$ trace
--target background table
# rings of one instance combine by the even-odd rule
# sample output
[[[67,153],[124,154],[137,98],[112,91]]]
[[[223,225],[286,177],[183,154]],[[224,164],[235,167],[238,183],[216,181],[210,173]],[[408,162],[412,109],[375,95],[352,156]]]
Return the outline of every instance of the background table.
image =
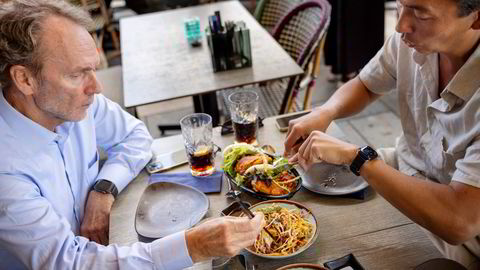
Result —
[[[292,258],[284,260],[270,260],[251,255],[244,251],[248,261],[258,265],[258,269],[266,270],[273,269],[292,263],[301,262],[322,264],[326,261],[344,256],[352,252],[366,269],[409,269],[429,259],[442,257],[419,227],[403,215],[379,195],[374,193],[365,200],[361,200],[318,195],[303,188],[291,199],[305,205],[311,209],[317,218],[319,234],[314,244],[301,254]],[[148,175],[143,171],[118,197],[113,206],[110,223],[110,242],[122,245],[131,244],[139,240],[134,227],[135,213],[138,202],[147,185]],[[275,127],[273,118],[264,119],[265,126],[259,130],[259,142],[271,144],[279,151],[283,151],[283,144],[285,133],[280,133]],[[224,182],[221,194],[208,195],[210,202],[210,208],[206,217],[218,217],[220,213],[231,201],[224,196],[229,186]],[[183,141],[181,136],[173,136],[155,140],[155,148],[165,152],[178,149],[183,147]],[[233,142],[233,135],[220,137],[220,128],[214,128],[214,142],[223,148]],[[346,137],[334,122],[326,132],[336,137],[344,139]],[[216,155],[216,167],[220,168],[222,161],[222,155]],[[171,171],[189,171],[188,165],[184,165]],[[242,193],[242,198],[253,203],[258,201]]]
[[[303,71],[289,55],[238,1],[227,1],[204,5],[154,13],[127,18],[120,20],[124,95],[124,103],[127,108],[181,97],[211,93],[219,90],[303,74]],[[252,51],[252,67],[215,73],[213,71],[208,46],[204,36],[200,47],[190,47],[184,35],[184,19],[195,17],[200,19],[202,32],[208,24],[208,16],[213,15],[216,10],[221,12],[222,21],[231,20],[245,22],[250,31]],[[210,95],[203,99],[195,99],[196,111],[207,111],[216,118],[214,110],[218,110],[215,95]]]

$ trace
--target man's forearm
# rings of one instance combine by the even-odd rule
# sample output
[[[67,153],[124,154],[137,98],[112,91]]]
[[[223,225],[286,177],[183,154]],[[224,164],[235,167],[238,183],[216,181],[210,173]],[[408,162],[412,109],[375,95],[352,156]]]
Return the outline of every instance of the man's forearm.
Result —
[[[367,106],[375,100],[378,96],[367,89],[358,77],[358,76],[353,79],[349,81],[337,90],[336,91],[325,104],[320,107],[321,111],[322,110],[328,111],[332,119],[333,120],[350,116],[355,114],[363,110]]]
[[[458,244],[477,234],[470,229],[477,224],[468,218],[469,215],[461,209],[471,209],[472,205],[469,206],[465,205],[465,201],[451,186],[441,184],[411,176],[406,175],[388,166],[381,160],[375,160],[365,163],[360,172],[370,185],[396,208],[416,223],[432,232],[451,244]]]

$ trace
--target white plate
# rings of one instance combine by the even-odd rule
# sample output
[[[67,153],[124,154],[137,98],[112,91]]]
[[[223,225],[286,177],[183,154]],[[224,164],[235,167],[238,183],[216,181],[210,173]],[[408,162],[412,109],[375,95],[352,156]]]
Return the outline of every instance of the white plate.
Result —
[[[299,203],[293,201],[283,200],[272,200],[268,201],[264,201],[254,205],[249,208],[250,210],[255,211],[259,209],[271,206],[273,204],[289,209],[302,209],[306,210],[309,214],[305,219],[310,222],[313,226],[311,235],[306,244],[295,252],[291,254],[282,256],[273,256],[257,253],[250,249],[246,248],[247,251],[251,253],[260,257],[271,259],[284,259],[292,257],[297,255],[304,251],[314,243],[316,238],[318,234],[317,229],[318,226],[317,221],[311,210]]]
[[[135,229],[139,235],[150,238],[160,238],[190,228],[199,222],[207,212],[209,207],[209,201],[206,195],[202,192],[195,188],[181,184],[166,182],[158,182],[148,186],[145,190],[138,204],[135,219]]]
[[[315,164],[306,172],[298,166],[297,170],[303,180],[302,185],[307,189],[318,194],[329,195],[342,195],[354,193],[364,189],[370,185],[361,177],[354,175],[350,170],[348,166],[340,165],[342,166],[323,163]]]

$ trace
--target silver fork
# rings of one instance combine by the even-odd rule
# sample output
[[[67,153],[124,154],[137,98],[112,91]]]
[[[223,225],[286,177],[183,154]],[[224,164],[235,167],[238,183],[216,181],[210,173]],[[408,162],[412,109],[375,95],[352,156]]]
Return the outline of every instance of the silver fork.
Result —
[[[235,197],[237,197],[242,193],[239,191],[234,189],[229,179],[224,175],[223,174],[223,179],[227,181],[229,189],[225,195],[226,196],[229,198],[235,199]]]

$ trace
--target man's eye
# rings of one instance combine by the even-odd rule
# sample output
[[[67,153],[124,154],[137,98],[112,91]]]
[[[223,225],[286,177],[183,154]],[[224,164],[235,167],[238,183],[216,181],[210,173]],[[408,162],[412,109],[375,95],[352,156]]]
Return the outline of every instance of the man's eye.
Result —
[[[414,12],[415,17],[420,20],[428,20],[432,18],[424,14],[420,14],[416,12]]]
[[[75,74],[71,74],[70,77],[73,78],[79,78],[83,75],[79,73],[73,73]]]

